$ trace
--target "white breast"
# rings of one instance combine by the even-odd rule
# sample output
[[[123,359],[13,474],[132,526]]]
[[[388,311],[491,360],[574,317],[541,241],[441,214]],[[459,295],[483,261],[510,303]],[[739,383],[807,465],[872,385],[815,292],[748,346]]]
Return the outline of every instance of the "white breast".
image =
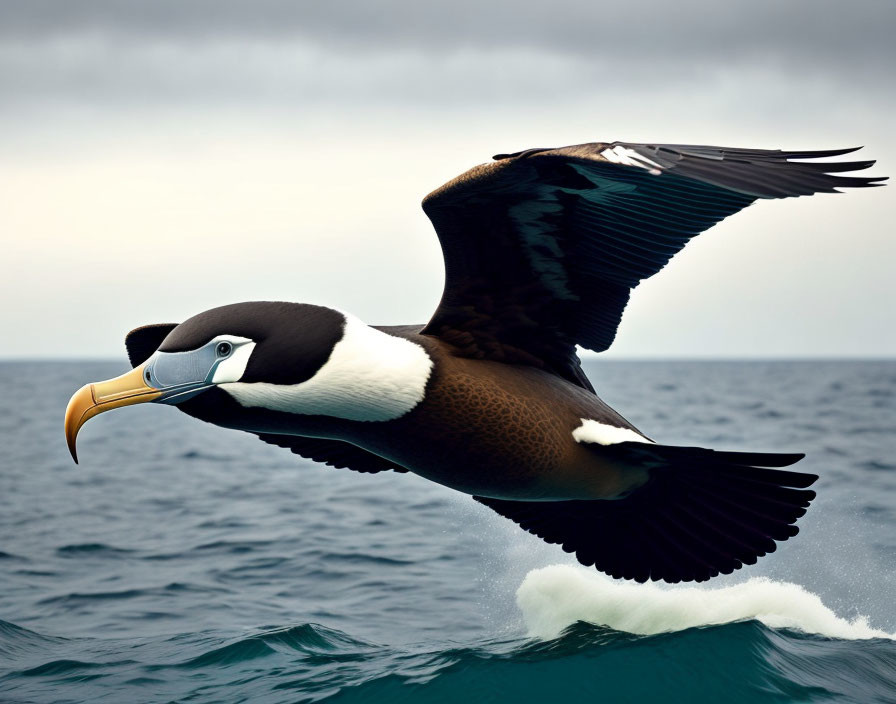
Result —
[[[423,347],[404,339],[391,336],[368,326],[353,316],[345,314],[346,322],[343,337],[334,347],[328,360],[311,379],[295,385],[281,385],[266,383],[239,383],[221,384],[221,388],[229,393],[244,407],[260,407],[283,412],[310,415],[324,415],[359,421],[389,421],[406,414],[422,401],[433,364]]]

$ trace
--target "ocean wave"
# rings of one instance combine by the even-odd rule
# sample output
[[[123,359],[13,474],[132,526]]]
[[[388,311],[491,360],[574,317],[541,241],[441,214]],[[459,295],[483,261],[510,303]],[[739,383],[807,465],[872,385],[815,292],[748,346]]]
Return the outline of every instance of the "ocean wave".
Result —
[[[49,688],[92,681],[114,700],[224,702],[263,701],[275,704],[315,701],[417,703],[457,701],[539,703],[549,700],[636,702],[673,699],[677,701],[776,702],[887,701],[893,683],[894,643],[887,639],[852,641],[774,629],[753,620],[640,636],[578,621],[552,639],[526,638],[490,639],[438,648],[425,644],[399,646],[377,645],[316,623],[265,629],[234,638],[207,632],[149,640],[129,649],[125,660],[118,640],[80,639],[74,642],[46,636],[0,621],[0,647],[24,640],[32,648],[26,659],[17,652],[18,667],[6,669],[0,663],[0,676],[10,696],[39,701]]]
[[[0,672],[2,672],[2,663],[16,661],[33,653],[50,651],[64,643],[65,639],[51,636],[47,636],[37,632],[0,619]]]
[[[132,660],[124,660],[113,662],[94,663],[75,660],[54,660],[42,664],[32,668],[23,670],[17,674],[23,677],[52,677],[64,675],[96,669],[109,669],[113,667],[130,665],[136,662]],[[100,677],[99,673],[96,677]]]
[[[625,702],[665,701],[746,703],[751,702],[825,702],[892,701],[893,643],[888,640],[867,640],[860,644],[790,631],[776,631],[756,621],[742,621],[655,635],[635,635],[580,622],[568,627],[554,640],[487,642],[473,648],[459,648],[380,662],[341,684],[338,692],[326,701],[424,704],[462,701],[491,702],[600,701]],[[298,680],[279,682],[274,689],[299,688]]]
[[[81,557],[85,555],[106,555],[115,557],[135,552],[132,550],[113,546],[102,543],[79,543],[65,545],[57,548],[56,553],[60,556],[70,556]]]
[[[254,634],[230,640],[181,661],[162,665],[151,665],[148,669],[152,670],[173,668],[200,669],[226,666],[271,656],[284,655],[291,658],[297,655],[312,659],[321,657],[338,661],[355,658],[362,659],[373,646],[335,629],[331,629],[318,624],[308,623],[294,626],[264,629]]]
[[[863,616],[849,621],[840,617],[822,603],[821,599],[800,585],[758,577],[736,585],[720,587],[668,587],[614,580],[595,571],[568,565],[553,565],[530,571],[518,589],[516,597],[530,635],[539,638],[554,638],[571,625],[581,621],[633,634],[649,635],[746,620],[757,620],[772,628],[785,628],[846,640],[878,638],[896,640],[896,635],[871,627]]]
[[[896,639],[889,588],[896,578],[892,553],[896,541],[893,424],[882,406],[893,398],[873,390],[896,385],[895,363],[590,363],[607,399],[624,398],[633,421],[684,442],[729,448],[808,451],[806,469],[822,475],[821,503],[808,513],[791,561],[764,561],[795,584],[733,576],[702,585],[646,586],[608,580],[588,569],[527,570],[558,562],[559,548],[542,543],[496,515],[417,476],[367,477],[319,468],[290,454],[258,458],[253,438],[218,431],[147,404],[151,424],[108,416],[121,442],[93,442],[89,465],[75,470],[59,437],[59,409],[84,379],[114,376],[117,365],[0,366],[0,379],[27,393],[7,394],[4,472],[9,480],[1,514],[0,700],[6,702],[190,702],[194,704],[337,702],[533,702],[560,701],[825,704],[896,701]],[[770,408],[788,416],[787,424],[763,415]],[[818,585],[823,602],[798,585]],[[867,613],[871,624],[851,617]]]

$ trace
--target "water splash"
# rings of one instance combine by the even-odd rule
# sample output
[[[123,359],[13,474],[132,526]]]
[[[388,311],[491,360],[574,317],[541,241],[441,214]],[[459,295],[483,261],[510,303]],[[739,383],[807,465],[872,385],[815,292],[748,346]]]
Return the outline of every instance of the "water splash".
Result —
[[[554,565],[530,571],[518,589],[516,597],[530,635],[539,638],[554,638],[570,625],[582,621],[634,634],[649,635],[750,619],[755,619],[772,628],[787,628],[840,639],[858,639],[881,638],[896,640],[896,635],[871,627],[863,616],[851,621],[839,617],[821,602],[820,598],[799,585],[765,578],[752,578],[742,584],[720,587],[667,587],[614,580],[595,571],[568,565]]]

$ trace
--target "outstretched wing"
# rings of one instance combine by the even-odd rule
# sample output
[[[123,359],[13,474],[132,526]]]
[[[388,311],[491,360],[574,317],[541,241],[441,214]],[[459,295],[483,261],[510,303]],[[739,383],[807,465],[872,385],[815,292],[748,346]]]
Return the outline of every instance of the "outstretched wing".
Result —
[[[612,576],[644,582],[650,579],[671,582],[706,580],[721,573],[728,574],[746,564],[754,564],[759,557],[776,550],[776,543],[797,535],[796,520],[803,515],[816,492],[806,489],[817,479],[816,475],[779,469],[801,460],[803,454],[720,452],[702,448],[665,446],[627,441],[599,450],[632,461],[652,464],[650,481],[627,497],[619,500],[513,501],[478,496],[474,498],[549,543],[560,544],[566,552],[574,552],[578,560]]]
[[[436,229],[445,259],[446,281],[441,303],[423,332],[453,343],[462,355],[543,367],[589,389],[575,354],[575,344],[597,351],[606,350],[611,344],[632,288],[660,270],[690,239],[759,198],[778,198],[834,191],[838,188],[880,185],[881,178],[835,175],[872,166],[873,161],[817,162],[812,160],[849,153],[855,149],[799,152],[613,142],[584,144],[556,149],[535,149],[495,157],[496,161],[473,168],[425,197],[423,207]]]

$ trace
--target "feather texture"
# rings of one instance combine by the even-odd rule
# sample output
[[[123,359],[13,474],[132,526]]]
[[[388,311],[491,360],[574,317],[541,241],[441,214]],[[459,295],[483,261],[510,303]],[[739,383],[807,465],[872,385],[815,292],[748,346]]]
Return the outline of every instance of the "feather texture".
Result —
[[[590,390],[578,364],[575,345],[602,352],[611,346],[632,288],[656,273],[695,236],[760,198],[784,198],[848,188],[882,185],[883,178],[837,175],[870,167],[874,161],[820,162],[812,160],[843,155],[856,150],[790,151],[614,142],[582,144],[556,149],[534,149],[494,157],[496,161],[472,168],[427,196],[422,203],[436,230],[445,258],[446,282],[440,306],[422,332],[439,336],[456,346],[460,355],[540,366]]]

